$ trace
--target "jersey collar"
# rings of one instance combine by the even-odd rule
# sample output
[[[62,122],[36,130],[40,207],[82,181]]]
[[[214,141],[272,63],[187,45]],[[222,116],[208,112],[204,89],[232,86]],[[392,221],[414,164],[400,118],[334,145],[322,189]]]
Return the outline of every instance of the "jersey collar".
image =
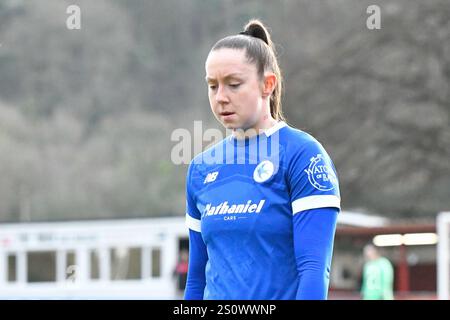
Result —
[[[264,132],[267,137],[271,136],[273,134],[282,128],[286,126],[286,123],[284,121],[280,121],[275,124],[275,125],[270,128],[269,128]]]
[[[258,136],[261,137],[264,135],[267,137],[269,137],[279,130],[287,125],[284,121],[280,121],[271,127],[267,129],[262,133],[257,136],[253,136],[249,138],[245,138],[244,140],[249,141],[256,141],[258,138]],[[230,141],[239,141],[233,136],[235,135],[231,134],[228,136]]]

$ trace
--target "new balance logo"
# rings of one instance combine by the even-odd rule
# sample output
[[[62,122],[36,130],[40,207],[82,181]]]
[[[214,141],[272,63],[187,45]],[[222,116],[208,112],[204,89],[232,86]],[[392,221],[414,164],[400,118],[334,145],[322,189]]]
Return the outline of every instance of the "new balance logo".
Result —
[[[219,172],[217,171],[209,173],[208,174],[206,177],[204,181],[204,184],[209,183],[215,181],[217,177]]]

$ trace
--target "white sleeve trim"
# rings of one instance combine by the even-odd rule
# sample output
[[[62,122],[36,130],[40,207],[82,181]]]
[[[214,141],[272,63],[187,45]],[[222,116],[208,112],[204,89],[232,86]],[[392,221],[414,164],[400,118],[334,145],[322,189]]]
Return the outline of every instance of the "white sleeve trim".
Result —
[[[194,231],[201,232],[201,221],[192,217],[187,213],[186,214],[186,226],[190,229]]]
[[[340,198],[334,195],[318,195],[314,196],[310,196],[298,199],[292,202],[292,210],[294,215],[299,212],[306,210],[319,208],[330,207],[335,207],[340,209]]]

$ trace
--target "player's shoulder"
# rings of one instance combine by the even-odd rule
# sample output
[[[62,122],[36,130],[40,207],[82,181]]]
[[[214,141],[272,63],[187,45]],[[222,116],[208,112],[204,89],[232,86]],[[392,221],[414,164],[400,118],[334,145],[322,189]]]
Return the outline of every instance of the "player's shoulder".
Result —
[[[223,163],[224,159],[223,160],[225,146],[227,137],[226,138],[210,146],[203,151],[198,154],[193,158],[189,164],[188,172],[194,172],[192,171],[200,172],[211,169],[211,167],[219,165]]]
[[[380,257],[379,260],[380,263],[384,265],[389,266],[391,265],[391,262],[385,257]]]
[[[309,133],[300,129],[298,129],[287,124],[280,132],[280,142],[285,148],[288,153],[292,153],[307,152],[309,151],[314,152],[318,150],[324,150],[323,145],[313,136]]]

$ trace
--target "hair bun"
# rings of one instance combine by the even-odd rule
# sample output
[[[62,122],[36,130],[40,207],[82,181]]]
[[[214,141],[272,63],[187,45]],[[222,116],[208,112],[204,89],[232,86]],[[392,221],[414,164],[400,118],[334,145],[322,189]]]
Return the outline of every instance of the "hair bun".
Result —
[[[267,45],[271,46],[271,43],[270,36],[267,30],[264,26],[262,22],[258,20],[252,20],[247,23],[247,24],[244,29],[245,30],[242,34],[246,34],[253,37],[258,38],[265,42]]]

